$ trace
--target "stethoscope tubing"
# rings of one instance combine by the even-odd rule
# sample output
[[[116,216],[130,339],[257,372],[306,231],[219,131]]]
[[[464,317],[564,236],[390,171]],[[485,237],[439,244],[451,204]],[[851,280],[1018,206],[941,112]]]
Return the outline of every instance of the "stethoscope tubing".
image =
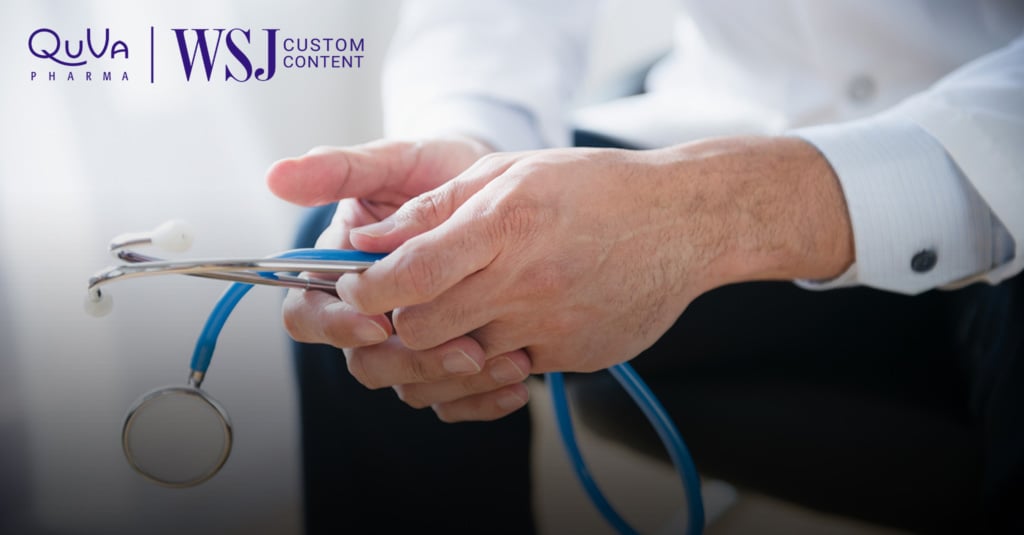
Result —
[[[197,340],[190,365],[191,373],[187,389],[201,396],[200,384],[210,364],[219,335],[232,311],[253,286],[257,284],[305,289],[322,289],[334,293],[334,282],[288,274],[293,272],[337,273],[360,272],[385,256],[348,250],[298,249],[260,258],[166,260],[111,246],[119,258],[129,263],[106,269],[89,280],[89,292],[99,292],[99,287],[117,280],[165,274],[179,274],[233,281],[218,300]],[[628,364],[624,363],[608,369],[640,408],[658,433],[669,454],[682,481],[689,514],[687,534],[696,534],[702,531],[704,519],[699,476],[685,445],[667,413],[650,390]],[[557,423],[565,446],[578,478],[599,511],[620,534],[637,533],[614,509],[597,487],[576,444],[561,374],[547,374],[552,391]],[[228,451],[230,451],[230,425],[225,412],[217,403],[213,405],[221,411],[229,433]],[[125,441],[126,454],[132,459]],[[126,430],[130,425],[130,417],[126,422]]]

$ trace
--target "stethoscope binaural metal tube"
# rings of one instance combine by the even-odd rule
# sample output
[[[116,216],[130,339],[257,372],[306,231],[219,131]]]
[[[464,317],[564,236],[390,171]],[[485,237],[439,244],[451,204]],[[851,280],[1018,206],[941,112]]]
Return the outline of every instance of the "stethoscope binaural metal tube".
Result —
[[[333,282],[286,275],[271,275],[280,272],[346,273],[363,271],[383,256],[356,251],[297,249],[276,256],[257,258],[220,258],[177,260],[164,260],[129,251],[121,251],[118,257],[131,263],[107,268],[89,279],[88,290],[93,291],[114,281],[155,275],[178,274],[192,275],[247,283],[307,289],[333,290]]]
[[[98,303],[103,299],[100,287],[118,280],[164,274],[179,274],[238,282],[335,293],[333,281],[296,275],[300,272],[325,273],[338,273],[357,272],[367,268],[385,255],[348,250],[297,249],[262,258],[230,258],[175,260],[167,260],[131,251],[130,247],[152,245],[169,251],[183,252],[191,246],[193,236],[192,227],[180,219],[165,222],[150,232],[121,234],[109,243],[108,250],[127,264],[108,268],[90,278],[88,288],[91,313],[104,313],[109,310],[109,300],[105,303],[106,309]]]
[[[186,273],[186,275],[205,278],[254,284],[306,290],[318,290],[335,294],[334,281],[279,273],[273,279],[260,274],[248,272],[236,272],[228,273],[206,272],[204,273]],[[142,254],[135,251],[119,251],[117,257],[132,264],[163,261],[164,259]]]
[[[157,275],[183,274],[234,281],[221,297],[207,321],[194,350],[190,368],[189,380],[197,387],[201,385],[213,353],[217,337],[226,319],[251,287],[256,284],[334,291],[334,283],[330,281],[292,276],[278,272],[308,271],[326,273],[342,273],[363,271],[384,255],[348,250],[297,249],[259,258],[165,260],[122,249],[123,243],[111,244],[111,250],[118,251],[118,257],[129,263],[104,270],[89,280],[88,292],[99,296],[99,287],[118,280]],[[124,243],[144,243],[143,238]]]

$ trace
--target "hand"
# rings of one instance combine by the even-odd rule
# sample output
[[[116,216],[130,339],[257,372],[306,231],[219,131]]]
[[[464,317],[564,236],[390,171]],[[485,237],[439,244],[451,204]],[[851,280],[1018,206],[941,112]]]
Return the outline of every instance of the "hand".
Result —
[[[385,314],[362,315],[346,303],[324,292],[291,290],[282,305],[285,328],[297,342],[324,343],[343,348],[350,371],[357,380],[371,389],[393,385],[401,398],[414,407],[432,406],[444,420],[497,418],[523,406],[529,397],[523,381],[528,375],[531,364],[522,350],[486,359],[482,349],[471,337],[458,337],[423,352],[404,348],[392,334],[391,323]],[[348,148],[316,148],[302,157],[279,160],[267,172],[268,187],[281,198],[302,205],[318,205],[339,201],[332,223],[317,240],[317,248],[354,248],[348,237],[351,228],[381,220],[411,198],[432,189],[462,172],[491,148],[472,139],[455,137],[414,142],[384,140]]]
[[[401,342],[413,350],[429,350],[469,333],[488,357],[525,347],[535,373],[554,371],[593,371],[630,359],[659,339],[695,297],[717,286],[752,279],[827,278],[841,273],[852,260],[852,239],[842,193],[830,166],[812,146],[793,138],[742,138],[715,140],[654,151],[567,149],[486,156],[453,180],[428,193],[415,198],[382,222],[352,230],[351,243],[366,251],[395,251],[363,273],[342,275],[337,282],[338,293],[350,306],[367,315],[393,311],[392,320]]]

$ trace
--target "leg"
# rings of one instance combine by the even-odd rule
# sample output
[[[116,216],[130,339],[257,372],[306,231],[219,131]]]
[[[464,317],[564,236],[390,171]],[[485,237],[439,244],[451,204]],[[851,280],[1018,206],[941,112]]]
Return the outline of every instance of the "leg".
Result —
[[[401,403],[390,389],[370,391],[349,376],[341,351],[327,345],[295,344],[294,349],[300,396],[306,530],[310,533],[337,533],[356,525],[374,526],[386,533],[530,533],[534,531],[530,498],[530,444],[529,413],[524,409],[497,422],[481,423],[443,424],[428,410],[419,412]],[[298,247],[310,247],[333,215],[333,207],[321,207],[311,211],[301,230]]]
[[[961,364],[970,380],[968,401],[974,423],[981,435],[985,466],[982,494],[985,518],[984,531],[1024,533],[1024,517],[1019,513],[1024,500],[1024,274],[995,287],[979,284],[957,293],[953,309],[957,347],[961,349]]]
[[[984,519],[982,504],[985,443],[968,403],[971,386],[950,328],[949,305],[962,295],[936,291],[912,298],[861,288],[818,293],[802,290],[789,283],[751,283],[721,288],[698,299],[663,338],[633,362],[674,417],[702,473],[820,510],[917,531],[956,531],[979,526]],[[660,443],[637,411],[608,376],[573,376],[574,402],[584,421],[602,435],[621,440],[647,454],[664,457]]]

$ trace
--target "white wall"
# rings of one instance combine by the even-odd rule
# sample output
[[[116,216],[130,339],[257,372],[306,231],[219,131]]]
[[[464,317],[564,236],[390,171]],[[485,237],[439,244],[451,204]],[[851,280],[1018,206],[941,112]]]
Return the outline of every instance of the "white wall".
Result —
[[[193,340],[223,284],[191,278],[161,278],[126,282],[110,287],[117,303],[111,316],[97,320],[82,313],[81,301],[88,276],[113,262],[104,250],[109,239],[120,232],[146,229],[174,216],[186,219],[198,230],[192,256],[261,255],[289,247],[299,210],[272,197],[262,183],[265,170],[275,159],[304,152],[314,145],[356,143],[379,136],[377,78],[391,28],[396,2],[66,2],[15,0],[0,5],[1,94],[0,107],[0,244],[4,265],[0,273],[0,337],[0,489],[0,532],[57,533],[288,533],[300,529],[296,402],[291,365],[278,313],[279,291],[255,289],[228,323],[205,386],[232,414],[236,436],[234,451],[223,471],[207,484],[188,490],[168,490],[142,481],[125,463],[119,445],[121,418],[132,399],[152,387],[184,381]],[[366,62],[361,70],[326,72],[280,72],[269,83],[234,84],[180,81],[180,61],[166,39],[156,47],[157,84],[148,84],[148,28],[219,26],[279,27],[291,33],[364,37]],[[29,55],[26,42],[33,29],[46,26],[77,40],[87,26],[111,29],[115,37],[127,41],[134,79],[130,83],[62,80],[68,69],[58,69],[58,82],[28,81],[30,70],[47,71],[49,62]]]
[[[0,198],[0,491],[0,531],[27,533],[286,533],[300,530],[296,397],[285,335],[277,326],[279,291],[258,288],[243,302],[227,326],[205,386],[227,407],[235,423],[236,446],[224,470],[207,484],[190,490],[168,490],[142,481],[125,463],[119,445],[121,418],[132,399],[154,386],[183,382],[194,337],[223,284],[188,278],[163,278],[125,282],[111,288],[117,303],[111,316],[98,320],[82,313],[81,301],[88,276],[112,262],[105,250],[107,240],[120,232],[147,229],[171,217],[187,219],[197,230],[194,256],[260,255],[288,247],[300,211],[272,197],[263,186],[263,172],[275,159],[301,153],[316,145],[357,143],[379,136],[378,75],[394,20],[397,1],[176,2],[59,1],[6,0],[0,7]],[[280,73],[268,84],[183,83],[176,51],[159,41],[155,53],[157,84],[147,84],[148,27],[280,27],[291,33],[363,37],[367,45],[362,70]],[[27,54],[27,35],[40,26],[58,29],[65,38],[78,39],[86,27],[111,28],[114,37],[130,43],[132,82],[29,81],[29,71],[47,71],[49,62]],[[644,30],[651,18],[633,2],[613,1],[601,30],[634,37],[597,40],[592,88],[621,69],[631,56],[646,56],[667,41],[667,26]],[[649,2],[662,10],[669,0]]]

